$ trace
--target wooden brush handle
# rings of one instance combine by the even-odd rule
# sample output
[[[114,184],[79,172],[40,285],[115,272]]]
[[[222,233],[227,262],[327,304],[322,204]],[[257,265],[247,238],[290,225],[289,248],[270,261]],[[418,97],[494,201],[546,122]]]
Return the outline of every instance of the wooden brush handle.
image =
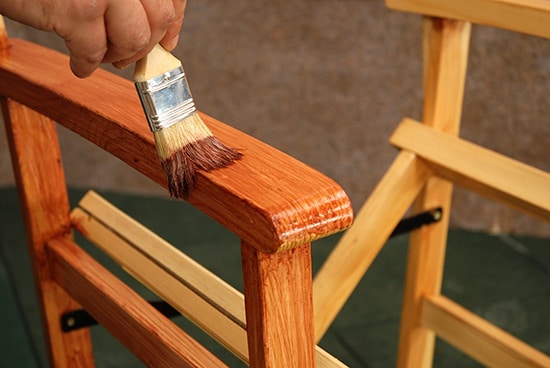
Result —
[[[181,66],[181,62],[158,43],[150,52],[147,56],[137,61],[135,67],[133,77],[135,82],[143,82],[163,74]]]
[[[8,41],[8,37],[6,28],[4,20],[2,15],[0,13],[0,49],[8,49],[8,45],[9,45]]]

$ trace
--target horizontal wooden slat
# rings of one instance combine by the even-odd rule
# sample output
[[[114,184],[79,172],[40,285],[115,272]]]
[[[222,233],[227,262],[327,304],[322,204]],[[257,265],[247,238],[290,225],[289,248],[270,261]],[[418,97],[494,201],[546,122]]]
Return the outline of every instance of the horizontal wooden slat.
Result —
[[[206,213],[248,243],[265,252],[281,251],[342,230],[351,225],[353,216],[350,201],[342,188],[329,178],[295,159],[237,130],[203,114],[203,119],[217,137],[228,145],[240,149],[245,156],[229,167],[209,172],[199,172],[196,186],[187,201]],[[99,69],[92,77],[82,80],[73,76],[68,67],[68,58],[62,54],[22,40],[12,39],[9,56],[0,60],[0,94],[16,100],[49,117],[84,137],[162,185],[167,186],[154,146],[154,142],[132,82]]]
[[[550,38],[550,2],[546,0],[386,0],[388,7],[399,10],[446,18],[457,19],[480,24],[488,25],[547,38]]]
[[[167,318],[163,316],[132,290],[99,264],[78,246],[67,238],[58,238],[48,242],[48,250],[53,260],[54,269],[53,274],[54,280],[76,300],[98,321],[142,361],[149,366],[160,367],[221,367],[225,366],[220,360],[186,334]]]
[[[203,298],[204,294],[197,292],[185,282],[184,277],[190,274],[190,269],[185,266],[186,262],[180,257],[174,258],[175,263],[179,263],[179,269],[183,275],[174,274],[155,258],[162,258],[172,251],[162,243],[153,242],[148,244],[158,247],[155,251],[149,255],[143,253],[121,238],[98,220],[79,209],[74,209],[71,215],[77,229],[85,231],[86,237],[111,257],[133,276],[170,304],[181,313],[214,338],[241,359],[246,361],[248,354],[246,339],[246,330],[223,311],[222,306],[213,305]],[[244,299],[240,295],[236,298],[231,298],[221,302],[230,310],[241,305],[241,310],[244,310]],[[217,283],[213,283],[214,277],[209,275],[208,279],[201,282],[206,288],[225,290]],[[116,228],[118,232],[121,228]]]
[[[94,192],[88,192],[79,203],[80,208],[73,209],[71,216],[74,227],[122,266],[131,274],[156,293],[240,358],[244,361],[248,362],[248,353],[246,331],[246,321],[244,313],[244,299],[241,293],[151,231],[118,209]],[[345,367],[342,363],[320,348],[316,347],[317,367]]]
[[[550,367],[550,357],[537,350],[478,316],[443,296],[432,296],[423,300],[421,322],[423,326],[433,330],[437,335],[485,365],[497,368],[537,368]]]
[[[320,340],[335,318],[380,251],[394,229],[432,173],[421,160],[409,152],[401,152],[361,209],[354,224],[343,236],[335,248],[331,253],[315,277],[313,291],[315,314],[315,331],[316,341]]]
[[[71,215],[72,224],[107,252],[115,251],[118,245],[122,247],[132,247],[138,252],[148,257],[166,272],[184,284],[211,304],[217,309],[224,312],[237,323],[244,327],[244,302],[242,294],[214,274],[154,233],[114,206],[94,191],[90,191],[79,201],[79,207],[88,213],[91,217],[75,209]],[[120,240],[113,245],[100,238],[100,234],[107,236],[107,231]],[[124,258],[117,257],[123,264],[128,260]],[[92,228],[94,219],[98,223]]]
[[[436,174],[453,182],[468,188],[490,198],[501,201],[506,204],[547,221],[550,221],[550,173],[548,173],[448,134],[441,133],[411,119],[404,119],[390,138],[390,142],[397,147],[413,152],[428,162]]]

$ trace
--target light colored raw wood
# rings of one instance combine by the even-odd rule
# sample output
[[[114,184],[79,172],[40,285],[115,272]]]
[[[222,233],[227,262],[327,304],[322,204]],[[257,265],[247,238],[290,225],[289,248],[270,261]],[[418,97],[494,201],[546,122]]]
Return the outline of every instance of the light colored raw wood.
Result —
[[[259,141],[208,116],[201,114],[202,119],[216,137],[229,146],[242,150],[244,157],[229,167],[209,172],[198,172],[196,187],[187,200],[233,232],[240,238],[266,252],[281,251],[342,230],[351,225],[353,217],[350,201],[344,191],[331,179],[293,158]],[[132,82],[100,70],[83,80],[74,77],[67,66],[68,58],[64,55],[15,38],[11,42],[10,57],[0,63],[0,94],[16,99],[60,123],[116,156],[147,176],[166,187],[166,181],[155,149],[154,142]]]
[[[253,246],[242,242],[241,247],[245,299],[250,365],[254,367],[315,367],[314,351],[313,308],[311,292],[312,283],[311,264],[311,251],[310,244],[304,244],[288,251],[274,254],[268,254],[260,252]]]
[[[248,363],[248,354],[243,295],[199,264],[118,209],[94,192],[89,191],[78,204],[85,212],[76,207],[71,213],[72,222],[77,229],[134,276],[202,328],[244,361]],[[342,363],[320,348],[316,346],[316,361],[318,367],[345,367]]]
[[[404,296],[402,310],[397,365],[400,368],[414,368],[431,367],[435,341],[435,333],[421,326],[419,319],[421,306],[420,301],[424,295],[439,295],[442,281],[452,193],[452,183],[432,176],[414,203],[414,211],[419,212],[441,206],[443,215],[439,222],[412,232],[410,236]],[[424,94],[423,123],[431,129],[457,135],[459,130],[467,65],[471,25],[461,21],[424,17],[423,32]]]
[[[423,299],[422,306],[421,323],[426,327],[435,331],[439,336],[488,367],[501,368],[545,368],[550,367],[550,357],[535,349],[490,323],[443,296],[433,296]]]
[[[404,119],[391,138],[391,142],[399,147],[414,152],[427,161],[437,174],[458,184],[466,187],[488,197],[502,202],[544,220],[550,220],[550,173],[543,171],[453,136],[437,132],[410,119]]]
[[[313,240],[347,228],[353,219],[350,201],[342,189],[332,180],[287,155],[202,113],[202,118],[216,136],[225,143],[243,150],[245,157],[235,165],[209,173],[199,172],[196,189],[189,196],[188,201],[232,231],[246,244],[257,248],[263,261],[250,268],[252,273],[261,271],[270,264],[267,253],[273,253],[273,259],[286,259],[276,253],[308,245]],[[164,175],[156,153],[155,146],[132,83],[101,70],[85,80],[75,78],[70,72],[66,56],[22,40],[11,40],[10,52],[0,60],[0,94],[23,103],[83,136],[160,184],[166,186]],[[267,356],[267,360],[281,361],[290,358],[313,365],[314,343],[298,341],[297,336],[310,330],[304,328],[313,324],[311,310],[299,310],[298,305],[307,305],[307,294],[311,300],[311,282],[297,276],[294,279],[298,292],[289,293],[293,308],[280,308],[271,302],[263,319],[251,318],[253,331],[264,331],[273,344],[278,344],[279,339],[293,342],[286,356]],[[266,283],[269,295],[286,294],[283,288],[287,280],[281,275]],[[311,272],[309,261],[300,255],[299,262],[282,262],[282,268],[303,276],[303,271],[291,268],[306,265]],[[269,299],[252,291],[246,298],[262,306]],[[273,320],[273,313],[291,313],[291,320]],[[326,355],[322,355],[324,363],[332,361]],[[253,361],[266,360],[255,355]],[[268,326],[275,321],[277,326]],[[276,350],[284,349],[279,345]]]
[[[451,134],[458,135],[459,131],[467,69],[471,28],[470,23],[455,20],[424,17],[423,24],[422,48],[423,52],[423,89],[424,93],[422,122],[436,130]]]
[[[147,250],[145,254],[134,244],[125,241],[124,236],[137,227],[127,228],[120,227],[118,215],[111,215],[115,223],[110,222],[107,226],[78,208],[71,213],[76,228],[132,275],[202,329],[218,341],[243,361],[248,361],[248,351],[244,318],[244,298],[228,285],[183,255],[161,240],[154,239],[148,244],[158,249],[153,251]],[[205,278],[200,281],[198,288],[192,283],[199,274]],[[230,311],[238,311],[238,316],[243,314],[242,321],[232,315]],[[167,256],[171,256],[172,260],[166,265],[161,262]],[[192,271],[199,271],[198,275],[194,275]],[[146,231],[139,231],[143,233],[154,234]],[[217,290],[221,295],[214,294]],[[206,299],[209,295],[213,300]],[[122,237],[117,236],[119,232]],[[222,309],[226,307],[229,311]]]
[[[65,238],[57,238],[48,242],[48,249],[53,259],[54,267],[52,275],[59,284],[79,301],[87,311],[142,361],[150,367],[225,367],[223,363],[211,353],[187,335],[178,327],[97,262],[73,242]]]
[[[89,228],[88,222],[96,220],[103,224],[106,228],[103,232],[113,229],[113,235],[117,235],[130,246],[154,262],[166,272],[179,280],[211,303],[216,308],[225,313],[237,323],[243,326],[245,320],[243,295],[224,281],[157,235],[118,209],[93,191],[89,191],[79,202],[79,206],[94,218],[81,214],[77,217],[75,208],[71,216],[74,226],[88,237],[93,238],[97,236],[96,232]],[[103,242],[93,241],[108,253],[115,250],[115,246],[111,246],[108,242]],[[120,264],[124,265],[127,261],[122,257]]]
[[[543,37],[550,38],[550,2],[546,0],[386,0],[386,4],[393,9],[446,18],[457,19],[492,26]]]
[[[133,77],[135,82],[144,82],[148,80],[162,75],[167,72],[177,68],[181,66],[181,62],[159,44],[157,44],[146,57],[136,62]]]
[[[71,334],[61,332],[60,317],[65,311],[78,308],[78,304],[61,289],[51,278],[51,266],[44,247],[45,243],[53,237],[64,235],[70,236],[69,206],[55,123],[49,119],[13,101],[0,98],[5,123],[24,221],[28,247],[40,310],[50,365],[54,367],[90,367],[94,365],[89,331],[84,329]]]
[[[319,271],[314,280],[315,331],[316,341],[320,340],[351,294],[385,243],[393,230],[430,176],[430,170],[413,154],[406,152],[401,152],[360,211],[354,225],[344,234]]]

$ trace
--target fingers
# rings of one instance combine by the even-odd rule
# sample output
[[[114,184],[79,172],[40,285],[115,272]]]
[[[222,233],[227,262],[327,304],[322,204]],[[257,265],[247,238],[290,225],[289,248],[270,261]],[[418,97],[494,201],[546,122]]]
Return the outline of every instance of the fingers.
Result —
[[[129,1],[115,1],[108,5],[104,15],[104,21],[107,38],[107,43],[108,49],[104,56],[102,61],[110,63],[128,59],[132,57],[150,44],[152,30],[149,23],[148,15],[139,0]]]
[[[168,30],[174,25],[175,21],[179,21],[176,11],[175,3],[171,0],[141,0],[141,4],[147,15],[149,26],[151,32],[149,42],[144,48],[128,58],[122,59],[112,64],[118,68],[122,68],[144,57],[153,47],[164,39]],[[178,17],[183,20],[183,15]],[[169,38],[174,40],[174,35]],[[180,26],[177,30],[179,35]],[[175,44],[172,40],[172,42],[175,46],[177,39]],[[184,11],[182,9],[178,11]]]
[[[98,67],[108,49],[106,33],[103,18],[104,10],[100,7],[86,6],[82,6],[75,4],[67,8],[65,13],[60,14],[55,22],[54,31],[64,39],[70,55],[70,65],[71,69],[75,75],[82,78],[91,75],[94,70]]]
[[[102,61],[107,49],[107,45],[104,25],[98,22],[86,28],[90,32],[76,32],[64,40],[69,51],[70,59],[70,67],[72,71],[77,77],[84,78],[89,76],[95,71]]]
[[[160,42],[163,47],[169,51],[173,50],[176,46],[179,40],[179,36],[183,23],[186,4],[187,0],[173,0],[174,8],[176,17],[174,21],[168,28],[164,36]]]
[[[82,78],[91,75],[100,63],[111,63],[120,69],[142,58],[159,42],[166,48],[171,50],[176,46],[183,19],[186,0],[98,0],[93,2],[78,0],[73,0],[66,3],[63,16],[55,22],[55,30],[65,41],[71,57],[70,63],[73,73],[77,76]]]

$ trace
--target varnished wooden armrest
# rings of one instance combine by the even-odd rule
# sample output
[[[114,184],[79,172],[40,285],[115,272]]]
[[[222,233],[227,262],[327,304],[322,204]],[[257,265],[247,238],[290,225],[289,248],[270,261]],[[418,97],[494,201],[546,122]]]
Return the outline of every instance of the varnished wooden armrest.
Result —
[[[188,202],[212,217],[246,242],[265,252],[278,252],[342,230],[350,226],[353,217],[350,202],[342,188],[329,178],[291,157],[237,130],[203,114],[203,119],[217,137],[227,144],[242,150],[244,158],[229,167],[208,173],[199,172],[196,187],[189,197]],[[68,58],[64,55],[38,45],[17,39],[11,39],[11,46],[6,56],[0,57],[0,94],[13,99],[56,121],[112,154],[166,188],[166,182],[154,147],[153,136],[149,129],[132,82],[100,69],[92,77],[82,80],[73,76],[68,67]]]

